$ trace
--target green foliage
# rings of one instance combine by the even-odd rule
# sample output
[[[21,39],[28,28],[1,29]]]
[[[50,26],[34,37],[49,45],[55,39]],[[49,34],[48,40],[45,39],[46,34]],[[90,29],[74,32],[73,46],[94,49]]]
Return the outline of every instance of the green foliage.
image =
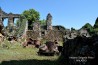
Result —
[[[98,16],[95,22],[94,27],[94,28],[98,28]]]
[[[22,21],[18,20],[17,21],[16,26],[18,27],[16,35],[19,36],[21,36],[25,30],[26,25],[26,21],[28,20],[24,19]]]
[[[28,9],[30,10],[25,10],[22,14],[23,18],[24,17],[29,21],[35,22],[35,21],[40,19],[40,15],[39,12],[33,9]]]
[[[11,43],[6,40],[4,41],[5,45],[6,45],[10,48],[4,48],[0,47],[0,65],[58,65],[57,61],[56,60],[60,57],[58,56],[39,56],[37,53],[39,49],[32,47],[30,47],[22,48],[21,44],[19,42],[15,42],[11,44]]]
[[[89,33],[93,33],[94,31],[94,29],[91,24],[87,23],[81,28],[83,28],[87,29]]]
[[[23,18],[27,20],[28,20],[28,29],[31,30],[33,25],[33,22],[35,22],[39,20],[40,19],[40,15],[39,12],[33,9],[28,9],[30,10],[25,10],[21,15],[22,20]]]
[[[98,16],[97,18],[94,25],[94,30],[97,35],[98,33]]]
[[[21,36],[23,33],[25,29],[26,23],[27,20],[28,22],[28,29],[31,30],[32,30],[33,22],[37,22],[38,21],[42,24],[40,25],[45,25],[46,24],[46,20],[42,19],[44,20],[38,20],[40,19],[40,15],[38,11],[37,13],[37,11],[33,9],[28,9],[30,10],[26,10],[21,14],[20,19],[17,20],[16,25],[18,28],[17,33],[15,33],[19,36]]]
[[[72,27],[71,30],[72,31],[76,29]]]
[[[98,28],[94,28],[95,34],[98,34]]]
[[[41,25],[46,25],[46,20],[44,19],[42,20],[40,20]]]
[[[98,32],[98,28],[95,28],[94,31]]]
[[[21,22],[19,18],[18,20],[17,20],[15,25],[18,27],[20,27]]]

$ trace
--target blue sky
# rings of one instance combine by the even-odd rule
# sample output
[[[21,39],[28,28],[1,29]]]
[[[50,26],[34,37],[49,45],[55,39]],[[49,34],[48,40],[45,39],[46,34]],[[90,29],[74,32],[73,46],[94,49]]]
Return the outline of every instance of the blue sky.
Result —
[[[52,25],[61,25],[67,28],[71,28],[72,27],[78,29],[82,27],[85,23],[89,23],[93,25],[94,25],[95,21],[98,16],[98,0],[0,0],[0,6],[4,11],[8,13],[10,12],[20,14],[25,10],[32,9],[32,8],[40,12],[40,15],[41,19],[46,19],[47,14],[50,13],[51,13],[52,17],[53,15]],[[5,20],[4,24],[6,25],[7,23]]]

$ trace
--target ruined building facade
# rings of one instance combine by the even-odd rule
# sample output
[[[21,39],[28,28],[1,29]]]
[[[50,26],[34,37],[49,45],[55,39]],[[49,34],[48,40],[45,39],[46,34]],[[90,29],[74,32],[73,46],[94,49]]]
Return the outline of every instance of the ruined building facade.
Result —
[[[55,40],[62,41],[65,39],[73,39],[77,37],[78,35],[83,36],[90,37],[90,35],[88,31],[86,29],[74,30],[65,29],[64,27],[59,25],[60,26],[55,25],[57,26],[52,26],[52,15],[49,13],[46,17],[46,24],[45,25],[41,25],[39,21],[34,22],[32,28],[32,30],[27,30],[26,33],[26,38],[33,38],[31,39],[35,40],[39,38],[44,40],[53,41]]]
[[[89,37],[90,36],[87,30],[82,30],[84,29],[78,30],[68,30],[64,28],[64,27],[59,25],[58,27],[58,25],[54,26],[52,26],[52,20],[53,18],[51,14],[49,12],[48,15],[46,17],[46,23],[47,24],[43,25],[38,21],[40,20],[35,20],[37,21],[33,22],[33,25],[29,31],[28,27],[29,29],[29,21],[26,21],[26,25],[24,25],[24,29],[25,27],[24,31],[21,32],[24,34],[17,33],[21,36],[18,37],[23,36],[25,36],[27,38],[32,38],[34,40],[39,39],[39,38],[43,40],[52,41],[56,40],[61,41],[63,41],[63,38],[73,39],[74,38],[78,36],[76,35],[83,35]],[[14,31],[18,28],[14,25],[14,22],[15,18],[20,18],[20,14],[6,13],[0,8],[0,33],[2,33],[2,31],[4,28],[7,29],[3,32],[8,36],[14,36],[16,31]],[[3,22],[7,17],[8,21],[8,24],[6,28],[4,26]]]
[[[8,24],[6,28],[6,34],[8,34],[12,32],[16,27],[14,26],[14,22],[15,18],[19,18],[21,16],[18,14],[8,13],[4,12],[0,7],[0,33],[2,33],[2,29],[4,29],[4,23],[3,25],[4,19],[8,19]]]
[[[38,39],[38,38],[50,41],[59,40],[57,41],[62,41],[63,39],[63,37],[65,33],[63,32],[66,30],[61,30],[56,28],[58,27],[52,26],[52,15],[49,13],[46,18],[46,25],[41,25],[40,22],[35,22],[34,21],[32,30],[29,30],[26,32],[27,38]]]

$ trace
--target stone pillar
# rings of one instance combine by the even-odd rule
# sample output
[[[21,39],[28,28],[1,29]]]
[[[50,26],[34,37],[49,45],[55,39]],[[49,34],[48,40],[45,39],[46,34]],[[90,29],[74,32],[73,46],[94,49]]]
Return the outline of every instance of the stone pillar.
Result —
[[[3,24],[3,20],[2,16],[2,14],[3,16],[2,11],[0,7],[0,33],[1,33],[4,26]]]
[[[14,18],[13,17],[9,17],[8,20],[8,26],[14,26]]]
[[[2,18],[0,16],[0,26],[2,23]]]
[[[33,30],[36,31],[40,31],[40,23],[37,21],[33,23]]]
[[[3,22],[3,20],[0,16],[0,26],[3,27],[4,27]]]
[[[48,30],[52,30],[52,24],[51,26],[52,22],[52,17],[50,13],[47,15],[46,21],[47,29]]]

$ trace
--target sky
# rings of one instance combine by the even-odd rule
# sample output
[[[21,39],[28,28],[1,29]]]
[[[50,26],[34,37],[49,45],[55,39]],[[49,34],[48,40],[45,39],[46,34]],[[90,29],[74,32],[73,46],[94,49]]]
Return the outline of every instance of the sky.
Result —
[[[46,19],[47,14],[50,13],[51,13],[52,17],[53,17],[52,21],[52,25],[61,25],[65,27],[66,28],[70,28],[72,27],[77,29],[81,28],[84,24],[89,23],[93,26],[97,17],[98,17],[98,0],[0,0],[0,6],[3,10],[4,11],[8,13],[13,12],[11,13],[20,14],[25,10],[28,10],[33,8],[34,9],[40,13],[40,19]],[[5,27],[7,25],[7,21],[5,19],[4,23]]]

